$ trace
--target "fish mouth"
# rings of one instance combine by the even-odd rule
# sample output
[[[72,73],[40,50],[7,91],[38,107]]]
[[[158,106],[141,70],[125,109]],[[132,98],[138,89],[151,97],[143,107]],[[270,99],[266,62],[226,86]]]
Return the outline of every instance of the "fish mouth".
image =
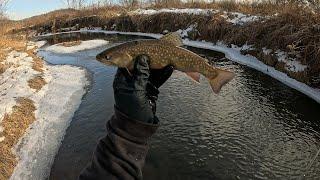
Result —
[[[104,58],[102,57],[105,57],[101,54],[98,54],[96,57],[97,60],[101,62]]]

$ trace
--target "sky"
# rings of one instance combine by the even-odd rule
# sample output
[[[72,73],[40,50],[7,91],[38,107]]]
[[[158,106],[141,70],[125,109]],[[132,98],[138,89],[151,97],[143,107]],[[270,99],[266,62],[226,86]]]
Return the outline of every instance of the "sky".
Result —
[[[7,10],[7,13],[10,19],[18,20],[21,19],[44,13],[61,8],[66,7],[62,0],[11,0],[9,3]]]

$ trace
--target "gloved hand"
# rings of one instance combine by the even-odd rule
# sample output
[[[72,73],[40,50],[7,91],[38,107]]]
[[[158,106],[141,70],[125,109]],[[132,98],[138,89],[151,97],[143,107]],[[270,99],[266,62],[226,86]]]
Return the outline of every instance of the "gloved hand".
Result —
[[[120,68],[117,71],[113,85],[114,91],[115,105],[117,109],[121,112],[125,114],[131,119],[140,121],[146,123],[150,123],[154,124],[158,123],[158,119],[155,115],[156,111],[156,102],[159,93],[158,89],[171,75],[174,69],[173,66],[168,66],[162,69],[158,70],[154,70],[150,69],[148,64],[149,58],[145,55],[139,55],[135,60],[134,69],[131,76],[126,69]]]

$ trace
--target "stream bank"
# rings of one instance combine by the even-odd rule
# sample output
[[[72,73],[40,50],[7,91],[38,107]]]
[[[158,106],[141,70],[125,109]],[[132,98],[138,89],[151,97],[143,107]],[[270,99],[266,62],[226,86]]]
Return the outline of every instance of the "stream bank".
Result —
[[[176,71],[166,84],[160,88],[160,94],[157,114],[162,124],[160,128],[151,141],[151,147],[144,171],[145,179],[272,179],[297,178],[306,173],[306,178],[313,179],[319,178],[320,161],[318,158],[310,169],[305,168],[316,153],[319,147],[320,128],[318,119],[319,115],[319,104],[305,95],[260,72],[225,59],[223,54],[201,49],[191,48],[191,50],[208,57],[216,66],[236,72],[237,76],[219,95],[213,95],[207,82],[202,77],[200,85],[196,85],[183,74]],[[58,35],[58,39],[63,40],[89,39],[99,35],[99,39],[105,39],[111,43],[104,47],[67,54],[54,53],[43,50],[39,52],[48,62],[56,64],[71,64],[84,67],[92,74],[92,85],[79,108],[75,114],[60,148],[51,171],[50,179],[75,179],[81,170],[91,158],[91,153],[100,137],[105,135],[105,123],[113,113],[113,107],[112,84],[115,68],[105,66],[95,60],[95,55],[108,47],[124,41],[145,37],[86,32],[82,33]]]

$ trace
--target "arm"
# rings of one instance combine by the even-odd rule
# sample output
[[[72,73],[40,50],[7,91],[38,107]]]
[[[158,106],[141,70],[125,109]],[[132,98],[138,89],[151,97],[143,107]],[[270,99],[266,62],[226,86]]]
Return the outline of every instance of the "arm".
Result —
[[[159,119],[155,116],[156,106],[156,101],[159,93],[158,89],[171,75],[173,71],[173,67],[169,66],[162,70],[150,71],[147,63],[148,59],[146,56],[141,56],[136,59],[133,75],[131,77],[124,69],[118,69],[113,85],[115,101],[115,113],[111,119],[107,123],[107,136],[100,140],[94,153],[92,161],[85,170],[84,169],[79,178],[81,180],[119,179],[142,179],[142,170],[148,150],[148,140],[155,132],[159,124]]]

